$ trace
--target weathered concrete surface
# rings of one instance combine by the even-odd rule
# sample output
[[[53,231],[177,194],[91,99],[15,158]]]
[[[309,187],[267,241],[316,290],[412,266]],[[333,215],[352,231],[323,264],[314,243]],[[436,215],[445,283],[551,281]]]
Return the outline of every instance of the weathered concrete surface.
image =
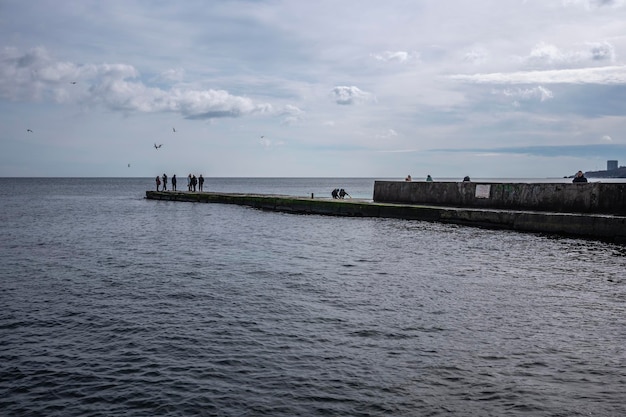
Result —
[[[315,199],[300,197],[270,195],[214,193],[166,192],[146,191],[146,199],[158,200],[234,204],[241,205],[267,210],[301,214],[313,214],[339,216],[395,218],[401,219],[431,221],[489,228],[508,229],[523,232],[535,232],[575,236],[621,243],[626,243],[626,217],[622,216],[594,214],[568,214],[564,213],[477,208],[462,208],[407,204],[370,202],[354,199],[349,200]]]
[[[620,215],[626,215],[626,183],[526,183],[491,183],[469,182],[421,182],[375,181],[373,201],[380,202],[436,205],[452,207],[464,207],[518,210],[530,210],[569,213],[598,213]]]

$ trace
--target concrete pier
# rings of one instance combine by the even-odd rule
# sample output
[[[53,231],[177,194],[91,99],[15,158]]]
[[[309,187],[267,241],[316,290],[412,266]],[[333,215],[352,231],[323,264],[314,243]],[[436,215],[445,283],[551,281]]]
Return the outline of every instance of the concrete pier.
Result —
[[[626,183],[492,183],[470,182],[419,182],[375,181],[373,200],[377,202],[435,205],[439,206],[542,211],[548,212],[609,214],[626,216]]]
[[[317,198],[276,195],[241,194],[204,192],[166,192],[146,191],[146,199],[156,200],[232,204],[242,205],[264,210],[301,214],[313,214],[339,216],[392,218],[449,223],[488,228],[516,230],[514,231],[555,234],[579,237],[626,244],[626,216],[592,213],[585,213],[527,210],[518,210],[495,208],[458,207],[448,206],[372,201],[353,199],[340,200],[327,198]]]

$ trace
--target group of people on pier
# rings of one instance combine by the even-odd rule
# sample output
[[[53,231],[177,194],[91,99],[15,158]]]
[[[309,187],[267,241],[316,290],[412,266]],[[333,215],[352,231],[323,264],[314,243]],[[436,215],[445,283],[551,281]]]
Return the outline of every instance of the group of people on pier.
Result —
[[[188,191],[192,191],[195,192],[197,188],[202,193],[205,180],[201,173],[197,178],[195,175],[189,174],[187,178],[187,183]],[[156,176],[155,180],[156,184],[156,191],[167,191],[168,177],[165,173],[161,176]],[[177,191],[177,178],[175,174],[171,178],[171,191]]]
[[[351,197],[342,187],[341,189],[335,188],[331,193],[333,199],[344,199],[346,195],[351,198]]]

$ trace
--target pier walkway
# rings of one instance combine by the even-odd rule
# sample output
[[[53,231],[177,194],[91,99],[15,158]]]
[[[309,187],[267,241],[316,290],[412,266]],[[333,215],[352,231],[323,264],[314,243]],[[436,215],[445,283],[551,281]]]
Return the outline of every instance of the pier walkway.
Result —
[[[624,244],[626,240],[626,216],[599,214],[571,213],[483,208],[449,207],[433,205],[389,203],[374,202],[366,199],[344,199],[297,197],[293,196],[204,192],[170,191],[146,191],[146,198],[152,200],[230,204],[248,206],[258,209],[299,214],[312,214],[338,216],[391,218],[448,223],[495,229],[505,229],[526,232],[544,233],[587,238]]]

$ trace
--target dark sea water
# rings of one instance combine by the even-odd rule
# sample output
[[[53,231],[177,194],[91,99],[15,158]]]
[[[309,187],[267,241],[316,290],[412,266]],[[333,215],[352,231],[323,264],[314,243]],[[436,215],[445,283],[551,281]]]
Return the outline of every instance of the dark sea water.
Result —
[[[145,190],[154,188],[154,179],[0,179],[0,416],[608,416],[626,416],[626,247],[593,241],[402,220],[327,217],[266,212],[240,206],[144,200]],[[343,186],[356,197],[371,198],[373,179],[208,179],[205,190],[308,195]]]

